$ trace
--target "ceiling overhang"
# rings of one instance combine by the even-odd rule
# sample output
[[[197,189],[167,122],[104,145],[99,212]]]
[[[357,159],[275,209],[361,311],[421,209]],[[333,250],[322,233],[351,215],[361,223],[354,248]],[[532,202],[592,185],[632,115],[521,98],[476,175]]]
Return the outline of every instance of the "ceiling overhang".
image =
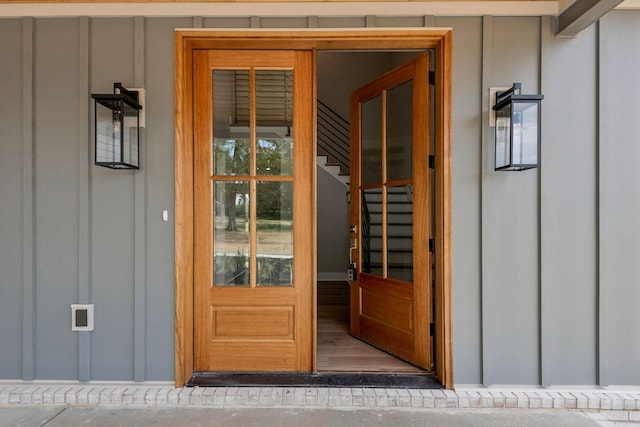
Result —
[[[220,1],[197,2],[193,1],[114,1],[58,2],[35,0],[23,2],[0,0],[0,17],[24,17],[92,16],[107,17],[128,16],[169,17],[206,16],[225,17],[252,16],[272,17],[313,16],[360,16],[367,15],[390,16],[413,16],[417,15],[436,16],[554,16],[558,14],[558,0],[541,0],[455,1],[307,1],[240,1],[236,2]]]
[[[577,0],[554,19],[556,27],[556,37],[574,37],[576,36],[611,10],[615,8],[623,2],[623,0]]]
[[[382,16],[388,17],[417,16],[433,17],[442,16],[554,16],[556,37],[574,37],[612,9],[640,9],[640,0],[576,0],[566,8],[566,0],[499,0],[495,1],[475,0],[455,0],[451,1],[413,0],[370,1],[364,0],[349,1],[335,0],[243,0],[237,1],[223,0],[51,0],[0,0],[0,17],[75,17],[80,16],[103,17],[131,17],[135,16],[158,17],[325,17]]]

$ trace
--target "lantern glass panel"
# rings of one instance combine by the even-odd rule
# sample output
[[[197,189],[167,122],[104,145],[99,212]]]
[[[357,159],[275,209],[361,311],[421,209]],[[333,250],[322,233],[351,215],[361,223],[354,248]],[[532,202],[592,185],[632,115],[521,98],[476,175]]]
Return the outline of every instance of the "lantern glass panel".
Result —
[[[139,139],[138,131],[139,127],[139,116],[138,111],[124,102],[123,107],[122,134],[123,142],[122,147],[122,163],[136,167],[138,167],[139,151],[138,143]]]
[[[114,110],[96,101],[96,108],[95,112],[96,116],[96,163],[103,164],[119,163],[121,159],[121,141],[122,133],[120,115],[117,111],[121,111],[122,102],[118,102]]]
[[[511,131],[510,127],[511,121],[511,104],[507,104],[504,108],[496,111],[496,121],[495,166],[496,169],[508,166],[511,162]]]
[[[137,109],[127,103],[124,98],[104,97],[96,97],[95,108],[95,136],[96,140],[95,153],[96,164],[117,169],[139,168],[139,113]]]
[[[513,164],[518,165],[538,165],[538,134],[539,106],[538,102],[515,102],[513,108]]]

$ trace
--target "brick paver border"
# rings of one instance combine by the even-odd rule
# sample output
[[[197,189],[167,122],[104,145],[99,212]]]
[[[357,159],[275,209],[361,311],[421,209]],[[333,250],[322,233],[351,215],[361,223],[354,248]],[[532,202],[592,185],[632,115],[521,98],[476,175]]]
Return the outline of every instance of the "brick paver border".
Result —
[[[603,411],[640,411],[640,390],[616,391],[602,389],[580,390],[471,388],[461,388],[455,391],[423,389],[294,387],[210,387],[176,388],[167,385],[127,384],[100,384],[96,383],[50,384],[35,382],[29,383],[0,384],[0,405],[15,404],[112,405],[175,406],[200,406],[226,408],[249,407],[303,408],[332,407],[377,407],[434,408],[500,408],[586,410]]]

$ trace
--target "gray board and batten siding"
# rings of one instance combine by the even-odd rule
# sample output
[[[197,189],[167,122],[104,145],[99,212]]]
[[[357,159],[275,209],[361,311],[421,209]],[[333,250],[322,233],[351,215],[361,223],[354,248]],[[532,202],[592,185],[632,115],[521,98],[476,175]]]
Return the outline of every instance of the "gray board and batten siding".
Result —
[[[0,55],[2,59],[0,125],[0,379],[103,381],[172,381],[174,372],[174,251],[173,224],[174,176],[173,75],[174,29],[193,27],[289,27],[440,26],[453,28],[453,104],[452,108],[454,380],[456,384],[592,385],[640,385],[640,310],[636,310],[640,299],[640,181],[634,165],[640,158],[640,141],[634,126],[640,116],[640,78],[636,75],[640,65],[640,11],[613,11],[574,39],[555,39],[549,17],[440,17],[178,18],[44,18],[0,19]],[[90,93],[109,91],[114,80],[146,89],[146,127],[144,131],[140,172],[113,171],[92,165]],[[524,92],[543,93],[542,167],[517,173],[493,172],[492,130],[488,127],[488,88],[508,85],[521,80]],[[95,303],[95,332],[71,332],[69,304],[79,302]],[[168,223],[161,220],[164,209],[170,212]]]

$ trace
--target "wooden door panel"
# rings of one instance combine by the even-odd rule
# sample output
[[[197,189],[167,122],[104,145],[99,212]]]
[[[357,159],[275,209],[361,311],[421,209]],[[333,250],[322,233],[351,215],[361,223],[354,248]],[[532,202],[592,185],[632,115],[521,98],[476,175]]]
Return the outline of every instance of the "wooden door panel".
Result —
[[[314,227],[313,154],[312,55],[310,51],[230,51],[205,50],[194,53],[194,371],[310,371],[312,367],[311,341],[313,336],[312,296],[313,292]],[[259,78],[275,73],[292,76],[290,90],[294,114],[291,122],[273,125],[289,131],[281,136],[264,136],[268,125],[260,124],[259,110],[267,104],[256,101],[261,97]],[[276,175],[261,167],[260,157],[269,144],[291,144],[292,160]],[[275,208],[281,215],[267,220],[258,205],[269,203],[264,194],[270,187],[278,200]],[[285,276],[259,275],[277,265],[284,265]],[[268,233],[274,223],[281,239],[269,246]],[[229,108],[242,103],[246,115],[227,118],[216,114],[235,114],[239,111]],[[281,205],[293,213],[283,220]],[[214,105],[217,90],[224,103]]]
[[[362,316],[397,329],[405,330],[410,333],[413,332],[413,303],[412,298],[401,298],[391,296],[384,292],[362,288]]]
[[[231,342],[224,345],[224,351],[215,351],[208,355],[207,360],[198,365],[197,371],[205,371],[217,372],[221,371],[250,372],[254,372],[299,371],[291,368],[297,365],[297,347],[295,343],[270,343],[267,345],[259,346],[259,357],[256,357],[256,346],[246,342]]]
[[[360,319],[362,333],[359,337],[363,340],[370,343],[403,359],[410,361],[414,358],[415,351],[414,338],[414,334],[390,326],[373,320],[362,315]]]
[[[432,262],[427,242],[431,236],[431,184],[427,158],[430,152],[429,109],[429,88],[428,81],[429,59],[426,53],[354,91],[351,97],[352,146],[351,169],[351,222],[356,226],[350,236],[358,241],[352,252],[352,260],[356,260],[358,274],[351,286],[351,330],[352,334],[387,351],[426,369],[431,369],[431,340],[429,334],[431,318],[431,282]],[[409,143],[394,139],[392,149],[387,149],[387,133],[389,129],[405,129],[406,116],[387,113],[398,106],[398,97],[391,102],[389,97],[393,90],[411,82],[411,100],[402,106],[410,106],[411,132],[404,132]],[[397,165],[402,156],[398,158],[398,150],[410,151],[412,161],[408,177],[404,171],[400,178],[389,178],[387,165]],[[363,123],[363,106],[366,102],[381,99],[380,119],[369,124]],[[360,174],[369,167],[376,168],[371,159],[381,159],[381,182],[371,181],[370,175],[363,185]],[[376,140],[380,128],[380,154],[371,156],[372,142]],[[361,139],[368,138],[367,150],[362,149]],[[388,122],[392,116],[398,117],[398,122]],[[406,194],[411,199],[402,202],[402,196]]]
[[[236,340],[257,341],[263,341],[268,340],[273,342],[280,341],[293,342],[295,326],[294,315],[294,304],[279,306],[212,306],[211,318],[212,328],[211,341],[232,341]]]
[[[361,311],[359,319],[360,325],[360,338],[374,345],[387,350],[405,359],[412,359],[415,353],[414,336],[414,313],[413,290],[411,285],[372,276],[361,278]]]

